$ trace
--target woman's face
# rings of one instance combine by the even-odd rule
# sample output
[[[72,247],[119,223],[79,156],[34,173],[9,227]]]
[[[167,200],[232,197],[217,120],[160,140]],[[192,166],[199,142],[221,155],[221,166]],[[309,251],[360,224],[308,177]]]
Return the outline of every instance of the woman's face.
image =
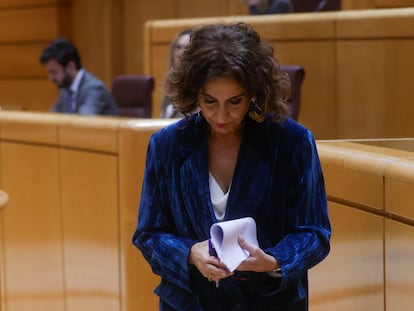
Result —
[[[211,127],[212,134],[227,135],[236,133],[239,129],[244,118],[250,107],[250,101],[246,91],[237,81],[229,77],[221,77],[207,82],[204,87],[199,93],[198,98],[199,106],[204,116]]]

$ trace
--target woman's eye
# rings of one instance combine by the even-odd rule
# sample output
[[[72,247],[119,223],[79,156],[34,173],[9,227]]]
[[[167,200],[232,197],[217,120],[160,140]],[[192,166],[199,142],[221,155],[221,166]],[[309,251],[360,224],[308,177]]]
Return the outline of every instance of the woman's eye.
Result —
[[[211,104],[215,103],[215,100],[210,98],[203,98],[203,102],[207,104]]]
[[[234,105],[238,105],[242,102],[242,98],[235,98],[237,99],[232,99],[230,102],[230,104]]]

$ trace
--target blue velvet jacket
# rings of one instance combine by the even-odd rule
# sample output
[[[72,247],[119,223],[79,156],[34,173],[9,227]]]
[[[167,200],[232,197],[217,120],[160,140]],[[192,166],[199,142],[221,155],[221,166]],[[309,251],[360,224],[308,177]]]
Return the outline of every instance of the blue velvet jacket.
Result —
[[[259,124],[246,116],[242,142],[230,191],[224,221],[249,216],[256,220],[259,245],[266,252],[276,257],[282,268],[282,278],[273,278],[266,273],[248,272],[238,272],[233,276],[220,281],[219,289],[200,274],[196,268],[188,263],[190,249],[194,243],[208,239],[210,226],[216,221],[210,197],[207,140],[208,126],[202,115],[195,114],[188,120],[184,119],[160,130],[151,137],[148,147],[144,179],[138,217],[138,224],[132,241],[141,251],[155,273],[161,276],[161,282],[155,291],[163,304],[167,304],[176,310],[184,311],[231,310],[307,310],[308,290],[307,271],[326,257],[330,248],[329,240],[331,232],[323,177],[313,136],[307,129],[290,119],[281,124],[272,122],[268,119]]]

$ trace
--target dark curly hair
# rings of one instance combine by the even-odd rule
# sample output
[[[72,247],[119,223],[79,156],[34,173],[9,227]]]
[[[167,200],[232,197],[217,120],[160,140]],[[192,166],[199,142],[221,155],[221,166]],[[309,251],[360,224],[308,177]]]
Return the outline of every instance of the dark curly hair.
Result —
[[[250,114],[255,121],[262,121],[267,114],[271,115],[274,121],[281,121],[285,118],[287,111],[286,101],[289,95],[290,87],[288,76],[279,70],[280,65],[274,57],[274,50],[270,44],[262,40],[259,34],[249,25],[245,23],[226,24],[219,24],[205,25],[194,29],[191,35],[190,43],[183,52],[180,65],[175,68],[171,68],[167,76],[165,84],[165,91],[176,109],[187,116],[197,109],[197,101],[199,92],[208,81],[221,77],[232,77],[245,88],[249,96],[256,99],[254,106],[256,113]]]
[[[61,66],[66,67],[70,61],[74,62],[76,67],[79,71],[82,67],[80,55],[75,45],[68,40],[62,37],[55,40],[46,47],[42,52],[39,58],[40,62],[44,64],[53,59],[57,61]]]

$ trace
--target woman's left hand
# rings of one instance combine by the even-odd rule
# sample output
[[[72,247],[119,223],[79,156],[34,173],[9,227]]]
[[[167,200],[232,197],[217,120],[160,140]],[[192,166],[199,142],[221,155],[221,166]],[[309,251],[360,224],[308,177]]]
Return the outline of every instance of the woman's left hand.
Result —
[[[279,264],[276,259],[276,258],[264,252],[263,250],[256,246],[247,242],[246,240],[241,237],[239,237],[238,241],[240,246],[244,249],[249,252],[250,256],[240,264],[237,268],[237,270],[242,271],[268,272],[272,271],[279,268]]]

